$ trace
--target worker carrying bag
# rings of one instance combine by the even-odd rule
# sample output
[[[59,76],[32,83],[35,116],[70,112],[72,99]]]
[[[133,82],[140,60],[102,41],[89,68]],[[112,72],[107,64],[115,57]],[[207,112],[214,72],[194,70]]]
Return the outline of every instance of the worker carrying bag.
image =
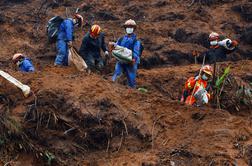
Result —
[[[132,61],[132,51],[129,49],[128,48],[117,45],[115,43],[111,42],[109,44],[110,50],[112,54],[112,56],[113,56],[119,61],[122,63],[131,63]]]

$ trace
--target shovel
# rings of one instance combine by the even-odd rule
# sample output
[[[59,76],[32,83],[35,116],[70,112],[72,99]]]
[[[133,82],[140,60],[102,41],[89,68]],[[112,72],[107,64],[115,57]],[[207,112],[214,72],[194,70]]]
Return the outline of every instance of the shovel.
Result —
[[[31,91],[29,86],[23,84],[19,81],[7,73],[1,70],[0,71],[0,75],[11,83],[13,84],[20,89],[21,89],[25,97],[28,97],[30,93],[30,91]]]

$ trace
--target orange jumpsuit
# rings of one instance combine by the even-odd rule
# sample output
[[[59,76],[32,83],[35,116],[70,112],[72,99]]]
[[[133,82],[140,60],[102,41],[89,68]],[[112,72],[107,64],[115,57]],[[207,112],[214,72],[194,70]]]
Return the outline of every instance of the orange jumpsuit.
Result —
[[[195,77],[190,77],[186,82],[184,87],[186,91],[190,92],[187,94],[190,95],[186,97],[185,102],[185,103],[189,105],[194,105],[192,104],[196,103],[196,97],[195,99],[194,94],[198,91],[200,87],[201,86],[205,88],[206,89],[208,85],[208,82],[200,78],[201,79],[196,80]],[[210,95],[208,92],[207,95],[208,99],[210,99]],[[194,88],[195,86],[195,90]],[[193,94],[191,93],[195,93]]]

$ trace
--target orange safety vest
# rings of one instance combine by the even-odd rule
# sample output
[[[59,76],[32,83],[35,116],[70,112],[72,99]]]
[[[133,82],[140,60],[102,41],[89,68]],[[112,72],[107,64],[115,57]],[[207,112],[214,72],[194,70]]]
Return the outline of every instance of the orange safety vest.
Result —
[[[190,94],[186,99],[185,103],[189,105],[193,105],[196,101],[196,97],[195,99],[194,95],[202,85],[206,90],[208,83],[208,82],[204,80],[203,81],[200,77],[200,79],[196,81],[195,78],[196,77],[191,77],[186,81],[185,85],[185,89],[191,92],[190,93]],[[208,99],[210,99],[210,95],[208,92],[207,95]],[[194,94],[192,94],[193,92],[194,89]]]

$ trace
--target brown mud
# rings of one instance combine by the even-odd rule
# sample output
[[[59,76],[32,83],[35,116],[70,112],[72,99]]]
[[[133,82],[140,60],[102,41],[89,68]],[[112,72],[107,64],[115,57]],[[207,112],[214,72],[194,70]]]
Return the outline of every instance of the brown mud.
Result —
[[[24,83],[30,86],[34,94],[25,99],[20,91],[2,79],[0,83],[0,165],[76,165],[129,165],[156,166],[171,165],[186,166],[207,165],[211,166],[234,165],[244,166],[252,164],[252,148],[251,108],[242,107],[238,113],[233,106],[226,105],[226,109],[216,109],[210,105],[205,107],[198,108],[187,106],[178,102],[185,80],[199,69],[202,64],[194,65],[194,60],[191,55],[193,50],[204,52],[208,49],[207,36],[212,31],[217,31],[239,41],[240,45],[236,52],[228,56],[228,62],[223,63],[231,66],[232,75],[251,86],[252,65],[251,38],[252,34],[251,13],[251,0],[205,0],[197,1],[193,4],[188,0],[178,0],[164,1],[148,0],[144,2],[140,0],[129,1],[123,0],[94,0],[90,1],[72,0],[2,0],[0,4],[0,63],[1,69],[9,73]],[[130,89],[125,86],[124,78],[116,83],[110,82],[115,60],[112,59],[104,73],[79,73],[72,67],[54,68],[53,63],[56,54],[54,46],[47,43],[45,32],[45,26],[48,19],[55,15],[66,16],[66,7],[70,16],[80,4],[84,4],[80,11],[86,20],[86,24],[83,30],[77,30],[75,37],[75,46],[80,47],[82,37],[92,23],[97,23],[101,25],[107,37],[107,41],[115,40],[123,34],[122,23],[129,18],[135,19],[139,24],[137,32],[145,47],[137,79],[138,87],[143,87],[147,89],[147,93]],[[36,73],[26,74],[17,71],[11,61],[11,56],[17,52],[23,52],[31,57],[37,69]],[[233,91],[227,88],[228,96],[232,96]]]

